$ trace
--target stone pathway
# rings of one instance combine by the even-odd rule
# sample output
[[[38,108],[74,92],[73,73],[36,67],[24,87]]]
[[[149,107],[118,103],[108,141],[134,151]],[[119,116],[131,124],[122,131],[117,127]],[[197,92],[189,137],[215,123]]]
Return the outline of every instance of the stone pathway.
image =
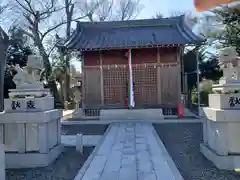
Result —
[[[151,124],[147,123],[121,123],[119,124],[112,124],[108,129],[105,136],[101,143],[94,151],[88,162],[83,167],[75,178],[75,180],[183,180],[181,176],[173,162]]]

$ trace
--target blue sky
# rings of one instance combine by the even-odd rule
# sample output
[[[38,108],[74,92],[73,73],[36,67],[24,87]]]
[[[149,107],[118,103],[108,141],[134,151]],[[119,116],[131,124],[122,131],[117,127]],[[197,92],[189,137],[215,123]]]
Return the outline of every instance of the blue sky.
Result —
[[[173,12],[185,12],[196,11],[194,10],[193,1],[195,0],[181,0],[183,1],[177,0],[140,0],[140,3],[143,7],[142,11],[140,13],[136,18],[138,19],[142,19],[151,18],[157,14],[155,13],[160,13],[166,16],[170,15]],[[8,23],[7,18],[3,20],[5,21],[0,21],[0,25],[6,30],[8,30],[10,24]],[[4,4],[9,0],[0,0],[0,3]]]
[[[139,18],[149,18],[155,15],[157,11],[165,15],[166,16],[172,12],[175,11],[179,11],[183,12],[190,11],[194,11],[193,0],[181,0],[183,1],[177,0],[140,0],[141,4],[145,7],[144,8],[138,17]]]

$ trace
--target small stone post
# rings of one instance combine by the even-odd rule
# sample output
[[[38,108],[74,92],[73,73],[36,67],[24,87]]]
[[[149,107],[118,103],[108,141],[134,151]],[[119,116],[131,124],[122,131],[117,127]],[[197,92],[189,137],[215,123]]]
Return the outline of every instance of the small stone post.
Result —
[[[83,154],[83,134],[77,134],[76,137],[76,151],[77,151]]]

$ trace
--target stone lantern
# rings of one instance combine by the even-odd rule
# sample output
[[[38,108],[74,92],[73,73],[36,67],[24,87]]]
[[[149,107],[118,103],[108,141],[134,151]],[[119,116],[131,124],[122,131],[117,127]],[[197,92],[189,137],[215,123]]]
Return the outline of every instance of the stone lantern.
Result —
[[[215,92],[219,92],[226,93],[230,91],[233,91],[240,90],[240,59],[237,55],[236,48],[232,47],[228,47],[221,50],[219,57],[219,65],[220,67],[223,71],[223,77],[219,79],[219,84],[215,85],[213,85],[213,91]]]

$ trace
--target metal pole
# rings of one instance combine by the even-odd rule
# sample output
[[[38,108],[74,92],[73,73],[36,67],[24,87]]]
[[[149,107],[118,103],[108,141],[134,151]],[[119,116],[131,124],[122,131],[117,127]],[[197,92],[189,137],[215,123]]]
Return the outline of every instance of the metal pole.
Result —
[[[196,71],[197,75],[197,92],[198,106],[198,116],[200,116],[200,89],[199,80],[200,82],[199,77],[199,72],[200,74],[199,69],[199,51],[198,49],[196,56],[196,62],[197,60],[196,65],[197,66],[196,69],[197,73]]]

